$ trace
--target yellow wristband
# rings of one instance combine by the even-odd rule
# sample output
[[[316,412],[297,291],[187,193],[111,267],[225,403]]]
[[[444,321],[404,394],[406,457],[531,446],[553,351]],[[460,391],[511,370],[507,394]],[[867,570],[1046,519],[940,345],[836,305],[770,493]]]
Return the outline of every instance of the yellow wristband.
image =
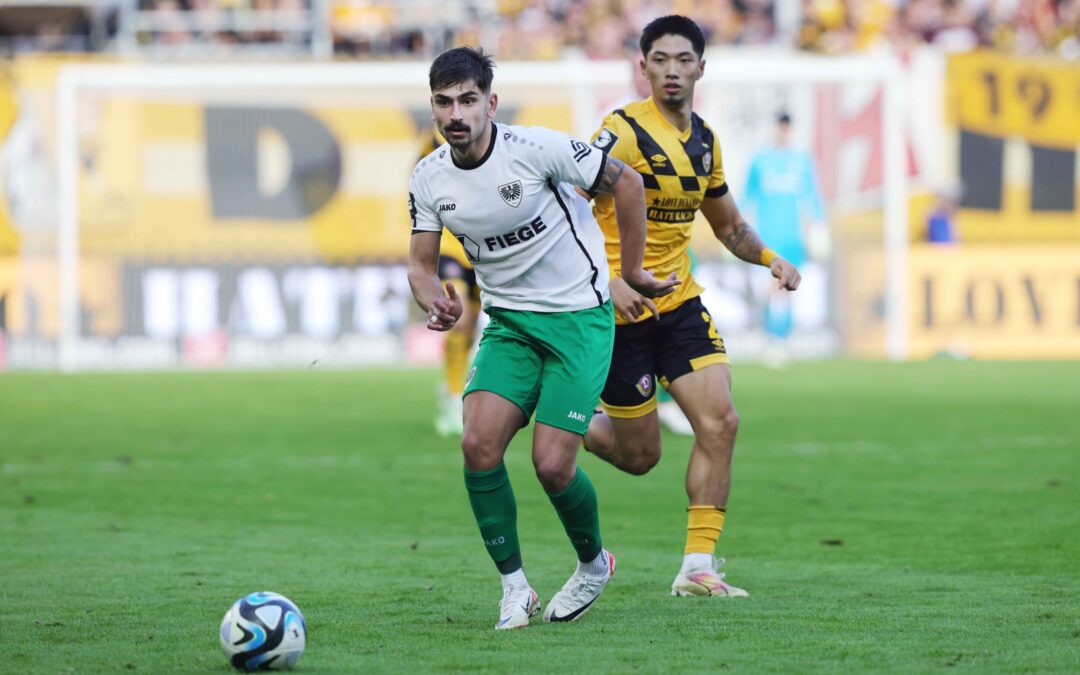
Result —
[[[760,260],[762,265],[766,267],[770,267],[772,262],[777,256],[776,252],[769,248],[763,248],[760,255]]]

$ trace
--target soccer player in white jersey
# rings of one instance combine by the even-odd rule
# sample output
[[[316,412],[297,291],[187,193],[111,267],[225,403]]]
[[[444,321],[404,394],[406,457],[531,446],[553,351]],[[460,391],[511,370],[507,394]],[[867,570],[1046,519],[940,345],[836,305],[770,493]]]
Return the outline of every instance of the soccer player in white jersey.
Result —
[[[448,229],[462,244],[475,269],[483,308],[490,318],[465,386],[463,442],[465,487],[485,546],[502,577],[503,592],[497,629],[524,627],[540,610],[539,600],[524,574],[516,521],[516,502],[502,458],[511,439],[536,412],[532,457],[537,476],[558,514],[577,554],[577,569],[547,605],[544,621],[575,621],[590,608],[615,570],[615,559],[602,547],[596,493],[589,479],[576,463],[576,454],[606,378],[614,332],[603,236],[586,201],[573,188],[613,194],[622,244],[623,280],[644,296],[657,297],[671,292],[678,282],[674,274],[661,281],[642,269],[645,233],[644,191],[640,175],[585,143],[545,128],[494,124],[498,96],[491,91],[494,62],[484,51],[460,46],[436,57],[429,71],[433,120],[448,142],[420,161],[410,180],[411,238],[409,280],[417,304],[428,313],[428,328],[448,331],[462,314],[462,303],[451,283],[444,290],[436,274],[442,228]]]

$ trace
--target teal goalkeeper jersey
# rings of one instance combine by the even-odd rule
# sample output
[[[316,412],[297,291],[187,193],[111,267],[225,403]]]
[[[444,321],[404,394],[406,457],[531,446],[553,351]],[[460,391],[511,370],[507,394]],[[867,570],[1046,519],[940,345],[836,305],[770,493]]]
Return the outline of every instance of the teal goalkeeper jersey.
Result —
[[[825,217],[812,158],[807,152],[782,148],[769,148],[758,152],[752,160],[748,175],[744,203],[753,220],[752,224],[758,231],[764,243],[797,267],[806,257],[802,225],[804,219],[809,218],[820,220]]]

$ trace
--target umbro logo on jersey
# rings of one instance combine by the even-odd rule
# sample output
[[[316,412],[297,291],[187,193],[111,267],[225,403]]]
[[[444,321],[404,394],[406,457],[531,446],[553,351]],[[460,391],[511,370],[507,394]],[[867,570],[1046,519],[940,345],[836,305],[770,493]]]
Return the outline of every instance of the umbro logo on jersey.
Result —
[[[453,211],[457,208],[455,203],[446,203],[444,204],[440,204],[438,208],[438,212],[448,212]]]
[[[499,186],[498,191],[501,198],[511,207],[516,208],[520,205],[523,193],[523,189],[520,179],[515,181]]]
[[[575,161],[579,163],[590,154],[592,149],[589,145],[577,140],[571,140],[571,147],[574,153],[573,156]]]
[[[593,141],[593,146],[601,150],[605,151],[614,145],[618,141],[619,137],[606,128],[602,128],[597,136]]]
[[[668,161],[666,156],[658,153],[649,158],[653,164],[659,165],[663,165]]]

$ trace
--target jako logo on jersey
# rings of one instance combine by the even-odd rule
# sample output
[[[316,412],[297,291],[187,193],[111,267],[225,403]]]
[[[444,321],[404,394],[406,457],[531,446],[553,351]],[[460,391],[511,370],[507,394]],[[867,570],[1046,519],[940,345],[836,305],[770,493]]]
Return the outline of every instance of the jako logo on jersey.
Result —
[[[602,150],[606,150],[615,145],[619,137],[606,128],[602,128],[596,138],[593,142],[593,146]]]
[[[499,186],[498,191],[501,198],[511,207],[516,208],[520,205],[523,191],[522,185],[520,179],[515,181]]]
[[[476,367],[472,367],[468,374],[468,375],[464,383],[466,387],[470,384],[474,377],[476,373],[477,369]]]
[[[645,374],[639,378],[636,384],[636,388],[642,396],[647,398],[651,395],[653,388],[653,382],[651,374]]]
[[[444,212],[453,211],[457,208],[455,203],[447,203],[445,204],[440,204],[438,208],[438,212]]]
[[[543,223],[542,218],[538,216],[530,222],[512,231],[483,239],[489,251],[494,251],[496,247],[501,248],[505,248],[517,245],[529,240],[547,229],[547,225]]]
[[[576,421],[581,422],[587,422],[586,416],[580,412],[570,411],[567,417]]]

